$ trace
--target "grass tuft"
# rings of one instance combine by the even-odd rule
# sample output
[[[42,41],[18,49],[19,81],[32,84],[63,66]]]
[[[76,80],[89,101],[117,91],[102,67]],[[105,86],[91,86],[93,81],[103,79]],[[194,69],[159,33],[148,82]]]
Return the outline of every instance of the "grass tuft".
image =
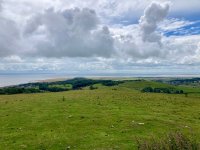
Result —
[[[199,150],[200,148],[200,144],[192,137],[187,136],[184,134],[180,132],[174,132],[176,133],[171,133],[165,137],[160,139],[152,138],[148,140],[144,140],[138,139],[137,138],[138,150]]]

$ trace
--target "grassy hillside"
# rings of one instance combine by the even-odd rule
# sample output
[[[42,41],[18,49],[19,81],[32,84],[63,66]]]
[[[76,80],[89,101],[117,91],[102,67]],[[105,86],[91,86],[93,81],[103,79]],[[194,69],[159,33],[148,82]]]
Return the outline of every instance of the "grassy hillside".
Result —
[[[50,149],[54,150],[61,149],[110,149],[136,149],[136,138],[150,138],[151,136],[160,137],[170,132],[179,130],[187,134],[192,132],[200,142],[200,99],[198,93],[184,97],[186,95],[146,93],[141,93],[139,90],[147,86],[158,87],[171,87],[171,85],[149,81],[126,81],[125,83],[112,87],[103,86],[99,84],[95,85],[99,89],[91,90],[87,87],[82,90],[74,90],[65,92],[55,93],[24,94],[14,95],[0,95],[0,149],[11,150],[28,149],[26,150],[37,149]],[[189,87],[184,87],[184,90],[192,91],[193,89]],[[200,91],[197,87],[195,93]]]

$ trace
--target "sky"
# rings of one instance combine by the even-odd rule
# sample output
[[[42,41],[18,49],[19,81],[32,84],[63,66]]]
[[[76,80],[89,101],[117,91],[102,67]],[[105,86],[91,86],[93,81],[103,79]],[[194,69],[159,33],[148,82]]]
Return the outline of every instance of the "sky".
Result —
[[[94,74],[98,75],[107,74],[117,75],[146,74],[200,74],[200,0],[141,0],[128,0],[124,1],[118,0],[47,0],[0,0],[0,73],[9,73],[24,72],[37,73],[41,72],[46,73],[53,73]]]

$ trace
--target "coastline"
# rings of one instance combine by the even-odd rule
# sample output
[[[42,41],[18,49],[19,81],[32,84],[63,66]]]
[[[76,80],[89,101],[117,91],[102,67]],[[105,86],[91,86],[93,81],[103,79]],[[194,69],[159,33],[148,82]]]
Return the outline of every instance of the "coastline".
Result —
[[[200,76],[199,74],[195,74],[181,75],[182,74],[176,75],[163,75],[147,74],[143,75],[145,74],[138,75],[140,74],[130,75],[126,75],[128,76],[122,75],[84,75],[74,76],[76,75],[58,74],[27,74],[17,75],[13,74],[9,75],[1,75],[0,73],[0,88],[4,87],[20,85],[21,84],[31,83],[40,82],[51,82],[62,81],[78,77],[88,78],[92,79],[113,80],[127,80],[146,79],[175,79],[180,78],[178,79],[191,78],[199,78]]]

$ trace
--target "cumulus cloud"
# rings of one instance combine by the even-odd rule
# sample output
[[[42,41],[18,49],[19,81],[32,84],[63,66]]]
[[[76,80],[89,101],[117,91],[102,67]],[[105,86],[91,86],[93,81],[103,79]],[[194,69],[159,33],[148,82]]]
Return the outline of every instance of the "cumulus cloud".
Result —
[[[140,19],[139,24],[141,29],[142,37],[143,41],[154,42],[162,43],[161,42],[161,35],[156,32],[157,27],[159,22],[163,21],[164,19],[167,15],[169,11],[169,3],[161,3],[153,2],[145,9],[144,14]]]
[[[109,1],[103,0],[92,1],[94,0],[82,1],[60,0],[56,1],[45,0],[41,2],[38,0],[33,1],[21,0],[16,4],[15,0],[4,1],[6,5],[1,7],[7,10],[0,12],[0,70],[10,70],[15,70],[16,68],[24,70],[78,70],[91,70],[128,69],[136,67],[140,70],[142,65],[147,65],[151,67],[157,65],[166,66],[170,64],[189,64],[200,63],[200,45],[198,46],[200,39],[199,35],[193,36],[188,34],[187,36],[179,35],[166,37],[163,33],[168,31],[177,30],[188,25],[193,25],[193,22],[185,20],[165,18],[169,12],[169,3],[165,3],[169,0],[157,0],[157,3],[150,0],[139,1],[141,0],[128,0],[122,3],[121,0],[113,0]],[[142,11],[144,11],[139,23],[133,22],[131,18],[137,18],[142,15]],[[120,18],[127,19],[130,24],[125,25],[121,22]],[[174,3],[180,0],[173,0]],[[132,13],[136,11],[138,15]],[[115,22],[117,17],[119,22]]]
[[[142,60],[150,58],[162,58],[166,55],[165,51],[162,51],[161,47],[156,43],[151,42],[145,43],[144,42],[139,35],[135,34],[137,35],[131,34],[129,34],[125,36],[120,36],[119,38],[119,42],[117,42],[117,47],[119,50],[118,55],[123,57],[125,59],[132,58],[134,62],[135,61],[142,59]]]
[[[200,40],[200,36],[198,35],[193,35],[189,36],[184,36],[176,37],[176,36],[168,38],[165,38],[164,43],[164,47],[162,48],[166,53],[167,54],[165,60],[169,61],[168,62],[180,64],[189,64],[200,63],[200,58],[199,60],[200,53],[198,45]]]
[[[114,47],[113,44],[113,40],[110,34],[108,27],[104,26],[99,28],[99,19],[94,10],[86,8],[82,9],[77,8],[73,9],[68,9],[61,11],[56,11],[52,8],[47,10],[43,14],[39,14],[35,16],[27,22],[27,26],[25,30],[25,38],[31,38],[33,41],[36,36],[40,36],[39,42],[38,40],[35,45],[35,50],[33,50],[32,55],[37,55],[47,57],[90,57],[94,56],[105,57],[110,57],[113,52]]]
[[[127,26],[126,27],[122,27],[122,31],[118,30],[117,31],[120,36],[117,37],[117,38],[119,42],[117,42],[117,48],[121,50],[121,51],[125,57],[130,57],[130,56],[136,60],[140,59],[157,58],[161,58],[163,59],[168,52],[163,50],[160,46],[161,46],[161,36],[158,32],[157,34],[158,23],[162,22],[167,15],[169,10],[169,5],[168,3],[164,3],[152,2],[149,6],[148,5],[144,11],[144,15],[140,18],[139,23],[140,24]]]

